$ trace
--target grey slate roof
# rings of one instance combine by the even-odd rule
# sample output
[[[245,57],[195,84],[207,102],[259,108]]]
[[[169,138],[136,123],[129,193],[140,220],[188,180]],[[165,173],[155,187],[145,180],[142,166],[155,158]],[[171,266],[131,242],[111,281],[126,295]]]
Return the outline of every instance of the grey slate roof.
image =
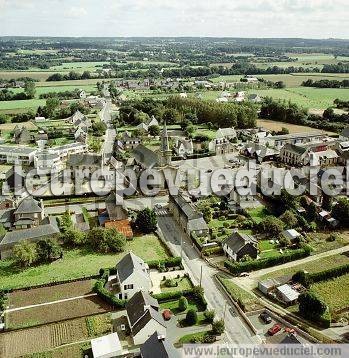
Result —
[[[10,247],[24,240],[32,240],[39,239],[51,236],[60,232],[57,223],[56,218],[50,218],[50,222],[48,224],[42,225],[32,228],[7,232],[0,243],[0,248],[6,247],[10,246]]]
[[[102,156],[98,154],[90,153],[79,153],[75,154],[70,154],[67,161],[67,165],[72,167],[85,166],[92,166],[101,167],[102,165]]]
[[[203,230],[204,231],[209,229],[207,224],[203,217],[195,219],[193,219],[188,222],[188,228],[190,232],[193,231],[199,231]]]
[[[234,253],[238,253],[247,243],[257,244],[257,241],[254,236],[245,234],[244,233],[234,232],[222,242],[222,245],[227,245]]]
[[[289,144],[285,144],[285,146],[281,149],[284,150],[285,150],[293,152],[293,153],[301,155],[307,151],[307,147],[305,146],[303,146],[291,144],[287,143]]]
[[[158,155],[154,152],[148,148],[141,144],[140,143],[133,151],[133,155],[137,163],[139,163],[148,169],[158,165]]]
[[[116,267],[120,283],[124,282],[135,270],[142,271],[147,268],[147,267],[144,261],[140,258],[131,252],[127,254],[117,263]]]
[[[177,195],[172,196],[173,200],[175,201],[177,205],[181,210],[187,218],[189,222],[189,220],[198,219],[202,217],[202,214],[197,211],[193,205],[191,205],[180,193]]]
[[[153,319],[165,327],[165,322],[162,316],[158,311],[159,307],[158,301],[149,295],[149,293],[143,291],[139,291],[131,297],[131,299],[127,302],[126,307],[127,314],[131,327],[132,334],[135,335],[140,331]]]
[[[106,201],[106,209],[110,220],[125,220],[128,218],[128,214],[126,209],[124,209],[123,205],[118,203],[117,205],[116,195],[113,191],[107,198]]]
[[[20,203],[14,213],[15,214],[21,214],[36,213],[40,213],[42,212],[42,208],[40,207],[38,203],[33,197],[29,196],[29,197],[24,198]]]
[[[171,344],[168,340],[158,340],[158,333],[154,332],[140,348],[141,356],[143,358],[179,358],[180,356],[179,352]]]

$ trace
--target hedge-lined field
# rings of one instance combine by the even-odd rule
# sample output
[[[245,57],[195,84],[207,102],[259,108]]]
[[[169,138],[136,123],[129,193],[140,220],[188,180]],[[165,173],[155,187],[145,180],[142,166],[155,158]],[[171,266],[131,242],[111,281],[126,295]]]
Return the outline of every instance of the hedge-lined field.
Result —
[[[9,288],[18,288],[44,284],[52,282],[62,281],[95,275],[99,273],[100,268],[107,267],[113,267],[127,252],[131,251],[146,261],[155,260],[161,260],[169,257],[167,250],[156,236],[152,235],[137,237],[132,241],[127,241],[126,247],[124,252],[116,254],[100,254],[84,249],[65,250],[63,259],[58,260],[50,264],[42,265],[22,270],[16,266],[13,260],[0,260],[0,289]]]

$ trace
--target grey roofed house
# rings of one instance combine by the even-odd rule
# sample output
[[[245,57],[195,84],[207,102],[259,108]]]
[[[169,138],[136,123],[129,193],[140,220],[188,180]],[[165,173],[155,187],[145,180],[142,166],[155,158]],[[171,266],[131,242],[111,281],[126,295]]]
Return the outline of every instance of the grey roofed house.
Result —
[[[117,264],[116,267],[118,276],[120,283],[124,282],[134,271],[141,271],[142,273],[146,271],[147,272],[149,268],[147,264],[140,258],[131,252],[130,252],[124,256]]]
[[[287,143],[287,145],[286,143],[282,149],[282,150],[286,150],[294,153],[300,155],[304,154],[307,150],[307,148],[306,146],[298,145]]]
[[[138,164],[139,164],[145,168],[149,169],[153,167],[157,167],[159,159],[157,154],[148,148],[141,144],[139,144],[133,151],[133,155],[137,163]]]
[[[287,334],[284,339],[279,343],[282,344],[301,344],[301,343],[298,339],[294,334]]]
[[[194,219],[188,221],[188,230],[189,232],[202,231],[208,231],[209,229],[207,224],[203,217],[198,218]]]
[[[223,138],[235,138],[237,135],[235,129],[233,128],[227,127],[229,128],[219,128],[216,133],[216,139]]]
[[[143,291],[139,291],[135,293],[127,303],[126,306],[127,315],[129,320],[132,334],[134,336],[139,332],[153,319],[161,325],[166,326],[165,322],[162,316],[159,312],[159,306],[158,301],[154,298],[150,296],[150,294]]]
[[[60,233],[58,226],[57,221],[55,217],[48,217],[45,224],[37,226],[32,228],[7,232],[4,236],[0,243],[0,251],[2,256],[4,251],[11,250],[13,246],[20,242],[24,240],[36,241],[46,237],[52,237],[52,235]]]
[[[117,197],[114,191],[107,197],[106,202],[106,210],[108,214],[110,220],[126,220],[128,217],[128,213],[121,203],[121,201],[117,200]],[[122,196],[119,196],[121,200],[122,200]]]
[[[225,246],[229,248],[231,253],[236,255],[236,260],[241,258],[247,254],[253,258],[256,258],[258,254],[257,246],[258,242],[254,236],[238,232],[234,232],[229,236],[222,242],[223,250]]]
[[[67,162],[67,166],[73,167],[86,166],[86,167],[91,166],[101,167],[102,165],[102,155],[97,154],[93,153],[78,153],[74,154],[70,154],[68,157]]]
[[[143,358],[179,358],[180,356],[179,352],[176,350],[170,342],[162,337],[159,337],[159,334],[155,331],[140,348],[141,356]]]
[[[188,221],[190,220],[197,219],[202,217],[202,214],[197,211],[194,206],[190,203],[179,193],[180,194],[171,196],[186,217]]]
[[[40,207],[38,202],[31,196],[24,198],[20,203],[14,213],[15,215],[18,214],[26,214],[37,213],[41,213],[43,209]]]

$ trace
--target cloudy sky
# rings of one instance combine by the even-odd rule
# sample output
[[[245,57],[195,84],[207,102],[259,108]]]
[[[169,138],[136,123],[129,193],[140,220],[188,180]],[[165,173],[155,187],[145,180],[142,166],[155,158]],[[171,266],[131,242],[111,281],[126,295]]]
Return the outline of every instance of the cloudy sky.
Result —
[[[265,37],[349,38],[349,11],[348,0],[0,0],[0,36],[10,35],[83,36],[190,36]]]

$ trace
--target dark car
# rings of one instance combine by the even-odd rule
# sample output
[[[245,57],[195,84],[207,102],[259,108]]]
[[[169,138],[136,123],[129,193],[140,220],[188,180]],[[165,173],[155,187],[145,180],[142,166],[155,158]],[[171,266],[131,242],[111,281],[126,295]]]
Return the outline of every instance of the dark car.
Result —
[[[272,320],[270,316],[270,315],[265,312],[264,312],[259,315],[261,316],[259,316],[262,321],[266,324],[268,324],[272,322]]]

